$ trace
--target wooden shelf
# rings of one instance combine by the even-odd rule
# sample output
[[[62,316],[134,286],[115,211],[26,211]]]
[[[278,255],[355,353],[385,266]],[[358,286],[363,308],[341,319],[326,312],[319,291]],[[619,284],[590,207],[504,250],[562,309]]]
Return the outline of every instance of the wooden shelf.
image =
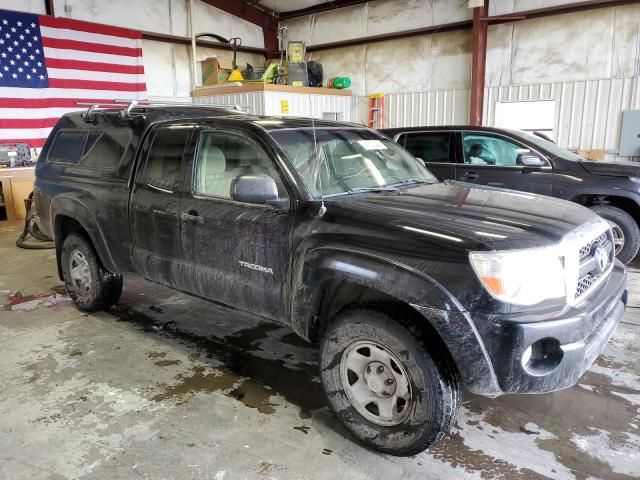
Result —
[[[234,83],[225,84],[197,87],[192,91],[192,96],[207,96],[266,91],[303,94],[329,95],[340,96],[351,96],[353,91],[346,89],[333,89],[321,87],[298,87],[286,85],[281,85],[258,83],[248,83],[246,84]]]

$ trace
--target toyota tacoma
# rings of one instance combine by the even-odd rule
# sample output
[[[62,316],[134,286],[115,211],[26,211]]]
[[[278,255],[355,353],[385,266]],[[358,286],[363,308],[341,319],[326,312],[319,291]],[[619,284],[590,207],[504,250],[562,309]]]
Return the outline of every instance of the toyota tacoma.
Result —
[[[46,142],[36,168],[35,199],[43,232],[55,239],[59,274],[76,305],[85,312],[108,308],[118,302],[127,271],[168,287],[288,325],[301,337],[320,346],[320,375],[330,405],[353,435],[375,449],[395,455],[415,455],[442,437],[455,421],[464,388],[479,395],[550,392],[574,385],[603,349],[621,319],[627,300],[625,268],[615,257],[611,226],[588,208],[551,197],[437,179],[407,151],[378,132],[353,124],[306,119],[253,116],[215,106],[96,105],[83,112],[63,115]]]

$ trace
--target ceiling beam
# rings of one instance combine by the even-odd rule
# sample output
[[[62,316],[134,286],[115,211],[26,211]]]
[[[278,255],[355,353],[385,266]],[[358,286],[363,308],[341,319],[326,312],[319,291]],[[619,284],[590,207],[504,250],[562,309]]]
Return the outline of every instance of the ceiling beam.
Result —
[[[546,7],[524,11],[513,12],[515,17],[504,16],[488,17],[485,19],[491,24],[496,24],[538,18],[585,11],[596,9],[622,6],[626,5],[637,4],[639,0],[589,0],[572,3]]]
[[[55,17],[54,2],[53,0],[44,0],[45,6],[45,11],[46,15],[53,17]]]
[[[224,11],[232,15],[261,27],[263,31],[265,54],[267,57],[276,56],[279,48],[277,36],[278,22],[277,17],[257,7],[243,2],[239,0],[200,0],[209,5]]]
[[[192,38],[153,32],[142,32],[142,38],[145,40],[157,41],[178,44],[191,45],[191,39]],[[207,47],[231,51],[232,47],[227,43],[216,42],[198,39],[196,42],[198,47]],[[266,55],[267,51],[263,48],[240,46],[238,49],[239,52]]]
[[[259,26],[262,26],[264,22],[264,17],[267,15],[265,11],[238,0],[201,0],[202,2],[224,11],[249,22]]]
[[[592,0],[575,3],[518,12],[511,15],[487,16],[481,19],[492,25],[506,23],[516,22],[530,19],[546,17],[597,9],[615,7],[633,4],[637,4],[638,0]],[[471,19],[447,24],[438,25],[403,31],[356,38],[334,42],[306,46],[307,51],[312,52],[379,42],[457,30],[471,30],[473,25]]]
[[[301,9],[283,12],[279,12],[279,19],[282,20],[329,11],[332,10],[366,3],[371,0],[328,0],[322,3]]]
[[[357,38],[322,44],[310,45],[306,47],[307,52],[313,52],[332,49],[359,45],[399,39],[444,32],[460,30],[468,30],[472,28],[472,20],[456,22],[447,24],[437,25],[416,29]]]

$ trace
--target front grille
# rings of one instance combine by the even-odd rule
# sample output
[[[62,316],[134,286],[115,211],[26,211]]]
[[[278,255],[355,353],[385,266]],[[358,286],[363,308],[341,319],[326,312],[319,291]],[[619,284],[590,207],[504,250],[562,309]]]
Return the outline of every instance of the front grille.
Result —
[[[593,246],[595,245],[604,243],[607,239],[609,232],[605,232],[600,235],[594,239],[583,246],[581,248],[579,252],[579,257],[581,262],[585,257],[591,254]]]
[[[576,289],[575,296],[576,298],[580,297],[599,279],[601,275],[593,275],[589,273],[580,278]]]
[[[609,272],[614,260],[614,245],[611,230],[607,230],[582,246],[579,250],[579,259],[578,280],[575,291],[574,299],[578,300],[585,296],[603,276]],[[603,247],[606,254],[606,259],[603,254]],[[600,254],[604,258],[598,258]]]

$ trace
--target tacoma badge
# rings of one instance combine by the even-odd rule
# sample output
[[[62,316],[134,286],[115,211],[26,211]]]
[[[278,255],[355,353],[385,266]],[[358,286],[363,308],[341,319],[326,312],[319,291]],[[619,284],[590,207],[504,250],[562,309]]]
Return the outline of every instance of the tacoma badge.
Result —
[[[262,265],[253,264],[243,261],[239,261],[239,264],[243,267],[258,271],[263,273],[267,273],[273,275],[273,271],[272,268],[261,266]]]

